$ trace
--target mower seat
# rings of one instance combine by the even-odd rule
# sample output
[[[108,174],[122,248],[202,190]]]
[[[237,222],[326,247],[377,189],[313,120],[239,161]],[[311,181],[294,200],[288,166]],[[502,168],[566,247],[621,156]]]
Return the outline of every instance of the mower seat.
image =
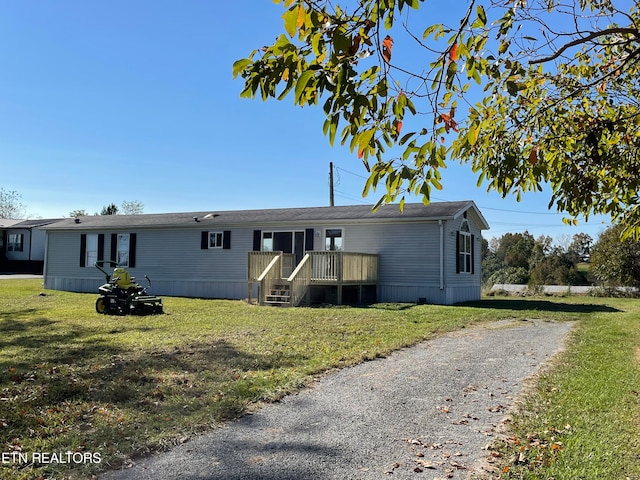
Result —
[[[124,290],[135,287],[137,286],[134,282],[135,278],[131,277],[127,270],[121,267],[116,267],[113,272],[113,278],[115,282],[115,285]]]

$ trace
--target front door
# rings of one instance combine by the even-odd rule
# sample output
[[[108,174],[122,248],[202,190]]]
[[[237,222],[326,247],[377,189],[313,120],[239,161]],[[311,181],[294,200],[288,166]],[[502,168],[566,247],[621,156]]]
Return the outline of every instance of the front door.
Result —
[[[292,232],[273,232],[273,251],[281,251],[285,253],[293,253],[293,243]]]
[[[273,251],[281,251],[285,253],[291,253],[295,254],[295,263],[297,264],[301,261],[304,254],[305,236],[305,231],[298,231],[294,232],[273,232]]]

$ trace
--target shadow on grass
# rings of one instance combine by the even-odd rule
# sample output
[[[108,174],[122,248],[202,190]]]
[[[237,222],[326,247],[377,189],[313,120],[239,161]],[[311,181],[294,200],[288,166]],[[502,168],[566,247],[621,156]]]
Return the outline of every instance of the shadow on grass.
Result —
[[[0,357],[0,387],[13,391],[16,398],[32,398],[32,405],[54,405],[69,401],[109,403],[121,407],[134,405],[140,407],[155,405],[154,410],[163,410],[162,404],[165,399],[176,397],[199,399],[212,396],[211,388],[224,389],[223,385],[237,385],[241,389],[253,390],[256,397],[260,396],[260,385],[253,384],[249,372],[268,372],[297,365],[304,361],[304,354],[288,353],[274,349],[256,353],[243,351],[224,339],[186,343],[179,346],[132,351],[121,338],[111,337],[115,332],[120,336],[146,329],[147,327],[121,325],[107,332],[98,328],[72,326],[62,321],[39,318],[29,320],[4,319],[0,321],[0,350],[11,349],[17,353]],[[244,400],[252,401],[251,393],[241,393],[221,399],[230,404],[220,416],[234,416],[242,413]]]
[[[37,318],[18,322],[14,319],[0,319],[0,349],[13,348],[12,355],[0,356],[0,391],[6,401],[0,402],[0,417],[7,426],[0,434],[0,442],[6,444],[15,438],[27,443],[40,440],[72,448],[78,443],[84,445],[103,445],[103,456],[115,467],[121,461],[109,455],[113,445],[134,456],[147,440],[140,437],[138,430],[142,424],[149,435],[156,438],[170,438],[172,431],[208,428],[211,424],[243,415],[252,402],[273,398],[285,386],[279,372],[284,368],[302,364],[305,353],[290,353],[273,348],[255,352],[244,351],[225,339],[187,341],[181,345],[132,350],[122,336],[141,329],[137,326],[118,325],[116,337],[102,328],[73,326],[61,320]],[[162,447],[154,441],[139,452]]]
[[[485,299],[478,301],[461,303],[456,305],[477,308],[498,309],[524,311],[529,310],[547,312],[582,313],[590,313],[603,312],[608,313],[619,312],[623,311],[607,305],[589,304],[576,304],[557,301],[522,299]]]

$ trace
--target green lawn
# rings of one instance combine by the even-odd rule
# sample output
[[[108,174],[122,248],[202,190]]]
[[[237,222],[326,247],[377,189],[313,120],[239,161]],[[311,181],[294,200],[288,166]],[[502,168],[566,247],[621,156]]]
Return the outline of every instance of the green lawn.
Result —
[[[488,299],[478,303],[452,307],[378,304],[367,308],[340,307],[283,309],[251,306],[235,301],[164,298],[166,315],[147,317],[117,317],[96,315],[93,305],[97,295],[42,290],[38,280],[0,280],[0,437],[3,459],[0,474],[1,479],[86,477],[89,473],[122,465],[129,458],[168,447],[251,409],[262,401],[272,401],[302,386],[318,373],[385,355],[391,351],[447,331],[502,318],[551,318],[559,320],[580,320],[580,326],[558,368],[542,379],[542,394],[534,392],[521,417],[533,423],[515,423],[514,440],[505,443],[496,457],[502,462],[500,469],[517,478],[573,478],[544,472],[546,463],[551,468],[580,460],[593,436],[593,412],[597,410],[607,441],[598,443],[598,462],[607,462],[615,455],[618,471],[632,476],[640,473],[638,456],[619,454],[638,437],[640,412],[638,404],[639,375],[638,360],[640,301],[624,299]],[[72,461],[65,463],[45,462],[29,466],[20,460],[34,452],[57,453]],[[534,451],[535,438],[542,438],[548,430],[558,444],[541,453]],[[598,376],[599,403],[590,405],[592,376]],[[521,462],[510,462],[513,451],[530,455]],[[574,478],[624,478],[591,475]]]

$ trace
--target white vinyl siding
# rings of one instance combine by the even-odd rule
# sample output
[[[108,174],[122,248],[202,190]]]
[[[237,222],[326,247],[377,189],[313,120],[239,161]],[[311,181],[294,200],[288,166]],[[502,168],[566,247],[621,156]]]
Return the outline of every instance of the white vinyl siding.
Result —
[[[243,225],[219,224],[214,232],[200,228],[145,228],[133,230],[136,234],[135,268],[128,268],[132,276],[143,277],[146,273],[152,280],[152,293],[162,295],[241,299],[247,297],[247,254],[255,248],[269,249],[269,234],[280,231],[305,232],[305,237],[314,250],[324,250],[327,245],[327,231],[339,231],[344,251],[379,254],[378,302],[413,302],[425,297],[429,303],[449,303],[479,298],[480,286],[480,231],[470,217],[468,224],[475,245],[472,249],[475,265],[474,273],[456,274],[456,232],[461,230],[463,218],[459,218],[443,222],[444,262],[443,289],[440,284],[440,226],[437,221],[341,222],[319,221]],[[45,287],[77,291],[96,292],[99,285],[104,282],[104,277],[96,268],[79,268],[80,234],[92,235],[99,233],[104,235],[104,251],[107,258],[111,252],[120,254],[120,246],[112,243],[117,241],[123,230],[58,230],[48,230],[48,248]],[[221,233],[233,241],[233,248],[210,248],[210,233]],[[132,233],[128,234],[130,246]]]

